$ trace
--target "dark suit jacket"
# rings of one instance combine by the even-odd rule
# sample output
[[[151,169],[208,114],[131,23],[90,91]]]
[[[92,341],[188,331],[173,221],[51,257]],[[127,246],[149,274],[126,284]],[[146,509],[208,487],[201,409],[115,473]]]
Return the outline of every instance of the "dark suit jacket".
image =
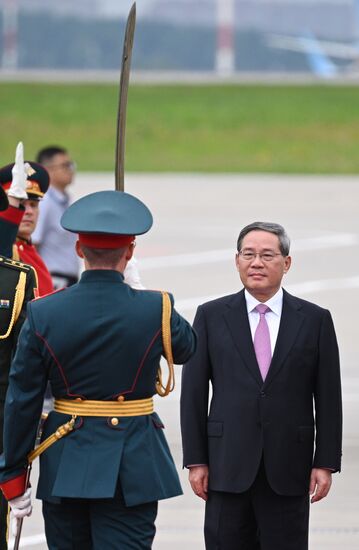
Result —
[[[18,349],[11,368],[5,407],[4,452],[0,459],[0,485],[14,497],[18,487],[21,495],[28,453],[33,447],[45,389],[49,379],[54,397],[66,399],[115,400],[121,394],[128,400],[147,398],[155,394],[156,373],[163,350],[162,337],[162,298],[160,292],[131,289],[124,281],[121,273],[109,270],[84,271],[79,283],[69,288],[32,302],[28,308],[28,317],[20,334]],[[163,431],[163,425],[157,414],[120,418],[117,425],[112,425],[111,418],[78,417],[73,432],[53,444],[41,457],[37,497],[55,503],[60,497],[81,498],[113,498],[119,479],[126,505],[130,506],[174,496],[182,493],[178,476]],[[173,308],[171,318],[171,329],[173,356],[176,364],[188,360],[195,348],[195,336],[189,324]],[[55,432],[60,425],[69,420],[69,416],[52,411],[45,424],[43,439]]]
[[[243,289],[241,292],[206,303],[198,308],[194,324],[198,337],[197,352],[183,368],[181,404],[181,421],[184,457],[184,465],[208,464],[210,489],[218,491],[243,492],[253,483],[263,455],[268,479],[273,490],[282,495],[298,495],[307,493],[311,467],[324,467],[340,471],[342,426],[341,395],[338,348],[330,311],[284,292],[282,314],[278,336],[269,372],[263,384],[253,346]],[[210,382],[213,391],[208,414],[208,403]]]

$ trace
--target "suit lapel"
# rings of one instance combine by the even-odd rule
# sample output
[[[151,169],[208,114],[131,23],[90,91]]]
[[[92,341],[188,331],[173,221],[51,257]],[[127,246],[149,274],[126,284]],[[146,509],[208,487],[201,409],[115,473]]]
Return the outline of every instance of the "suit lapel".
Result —
[[[286,358],[292,347],[296,339],[301,326],[304,320],[304,316],[300,311],[301,306],[297,299],[284,291],[283,291],[283,306],[278,335],[271,363],[264,385],[267,387],[278,373],[282,367]]]
[[[228,308],[224,313],[224,318],[235,345],[246,366],[259,385],[262,386],[263,382],[259,369],[254,350],[250,328],[245,298],[243,290],[234,296],[233,300],[227,304]]]

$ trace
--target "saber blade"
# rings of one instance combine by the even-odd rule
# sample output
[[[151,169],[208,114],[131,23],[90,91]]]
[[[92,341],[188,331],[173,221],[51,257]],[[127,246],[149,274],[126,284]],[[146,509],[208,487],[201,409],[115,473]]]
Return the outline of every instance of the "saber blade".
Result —
[[[19,550],[21,535],[23,523],[23,518],[21,518],[18,523],[17,531],[16,536],[14,542],[13,550]],[[32,466],[31,462],[28,467],[25,482],[25,488],[29,488],[30,477]]]
[[[123,48],[119,94],[119,98],[117,122],[116,149],[115,178],[115,189],[119,191],[124,191],[124,166],[125,144],[126,116],[130,69],[133,44],[136,20],[136,2],[132,6],[127,19],[125,34]]]

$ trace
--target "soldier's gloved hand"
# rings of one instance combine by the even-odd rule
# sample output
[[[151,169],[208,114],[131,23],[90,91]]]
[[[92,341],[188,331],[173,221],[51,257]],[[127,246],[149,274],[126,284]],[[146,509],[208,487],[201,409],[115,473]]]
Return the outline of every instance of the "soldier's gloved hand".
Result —
[[[124,282],[131,287],[135,289],[141,290],[145,288],[142,283],[137,265],[137,261],[136,258],[132,257],[127,264],[124,273]]]
[[[30,516],[32,512],[31,493],[31,488],[29,488],[20,496],[15,498],[8,501],[10,506],[13,517],[17,519],[23,518],[26,516]]]
[[[10,521],[11,529],[11,533],[14,538],[16,538],[18,531],[20,520],[20,518],[17,518],[12,515],[14,514],[11,514]]]
[[[16,149],[15,163],[12,169],[12,182],[8,192],[8,196],[16,198],[20,200],[29,198],[26,191],[28,172],[30,166],[28,163],[24,164],[24,153],[23,146],[22,142],[19,142]]]

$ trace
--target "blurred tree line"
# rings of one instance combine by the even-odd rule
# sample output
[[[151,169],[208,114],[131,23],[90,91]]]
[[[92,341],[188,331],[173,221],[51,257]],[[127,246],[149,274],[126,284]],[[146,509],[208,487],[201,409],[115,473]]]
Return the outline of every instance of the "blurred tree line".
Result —
[[[118,69],[120,64],[125,21],[121,20],[95,19],[83,19],[71,17],[56,17],[42,13],[30,14],[24,13],[19,15],[18,30],[18,68],[81,69]],[[216,40],[216,29],[200,26],[180,26],[146,20],[137,20],[132,65],[136,70],[182,70],[211,71],[214,67]],[[237,32],[235,37],[236,59],[236,69],[244,71],[308,71],[306,57],[299,53],[279,51],[267,47],[264,35],[257,31],[250,30]],[[1,52],[3,47],[3,36],[1,32],[0,37],[0,46]],[[2,17],[0,16],[0,27],[2,30]]]

